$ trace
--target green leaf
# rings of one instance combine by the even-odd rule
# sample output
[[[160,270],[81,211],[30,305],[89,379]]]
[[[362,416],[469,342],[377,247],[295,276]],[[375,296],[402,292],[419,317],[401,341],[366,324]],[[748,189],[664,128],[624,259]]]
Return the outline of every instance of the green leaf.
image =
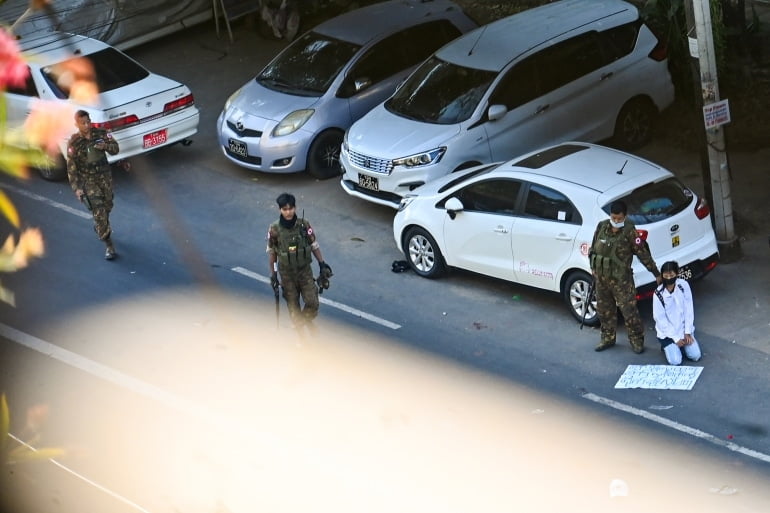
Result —
[[[10,424],[9,411],[5,393],[0,394],[0,455],[4,455],[5,448],[8,443]]]
[[[60,448],[43,448],[32,450],[25,446],[19,446],[10,451],[8,457],[8,464],[16,464],[25,462],[45,460],[61,457],[65,455],[65,450]]]

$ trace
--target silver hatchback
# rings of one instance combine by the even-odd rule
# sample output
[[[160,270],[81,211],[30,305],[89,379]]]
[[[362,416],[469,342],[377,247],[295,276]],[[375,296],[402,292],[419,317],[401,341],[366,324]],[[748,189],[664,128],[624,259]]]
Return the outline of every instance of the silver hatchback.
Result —
[[[252,170],[273,173],[294,173],[306,170],[314,177],[322,179],[340,175],[339,153],[343,135],[353,122],[387,98],[414,68],[441,46],[478,26],[457,5],[448,0],[391,0],[354,10],[324,22],[291,43],[253,79],[231,95],[217,121],[219,142],[225,156],[234,163]]]

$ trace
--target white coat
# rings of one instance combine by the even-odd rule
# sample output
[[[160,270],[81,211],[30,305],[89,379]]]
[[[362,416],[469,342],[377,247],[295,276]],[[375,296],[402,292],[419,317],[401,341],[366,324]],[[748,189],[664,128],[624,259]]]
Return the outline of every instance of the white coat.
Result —
[[[665,286],[659,287],[652,299],[653,305],[653,316],[658,340],[670,339],[676,342],[683,339],[685,334],[693,335],[693,343],[680,348],[674,344],[666,345],[664,349],[668,363],[672,365],[679,365],[682,361],[682,348],[689,360],[698,361],[701,357],[701,352],[698,343],[694,338],[694,314],[692,294],[689,282],[678,277],[671,293]]]

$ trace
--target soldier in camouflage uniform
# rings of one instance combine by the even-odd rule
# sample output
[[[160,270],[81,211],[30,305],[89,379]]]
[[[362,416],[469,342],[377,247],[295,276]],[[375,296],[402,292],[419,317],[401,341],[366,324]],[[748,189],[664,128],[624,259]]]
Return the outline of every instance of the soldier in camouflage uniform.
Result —
[[[68,143],[67,156],[67,169],[69,182],[78,200],[84,202],[93,215],[95,233],[106,245],[105,259],[112,260],[117,255],[111,239],[111,231],[109,216],[113,206],[113,194],[111,168],[107,160],[106,152],[115,156],[119,151],[119,146],[109,131],[93,127],[89,115],[86,111],[80,110],[75,113],[75,122],[78,132],[72,135]]]
[[[283,292],[293,324],[300,331],[306,326],[313,329],[312,321],[317,315],[319,307],[319,296],[311,266],[313,256],[318,260],[321,275],[331,276],[331,268],[325,263],[313,229],[308,221],[296,216],[296,201],[294,196],[288,193],[282,193],[276,200],[280,210],[279,220],[270,225],[267,237],[267,249],[271,278],[271,285],[276,291],[281,284]],[[300,308],[300,294],[305,306]],[[277,281],[279,271],[281,282]]]
[[[631,264],[635,254],[641,262],[655,277],[658,283],[661,284],[661,275],[649,251],[648,245],[638,234],[633,223],[626,219],[627,207],[623,201],[614,201],[610,208],[610,219],[599,222],[594,234],[589,258],[594,279],[597,303],[597,312],[601,325],[601,342],[595,347],[595,351],[602,351],[615,345],[616,341],[617,311],[619,307],[623,317],[633,351],[638,354],[644,352],[644,331],[636,301],[636,291]]]

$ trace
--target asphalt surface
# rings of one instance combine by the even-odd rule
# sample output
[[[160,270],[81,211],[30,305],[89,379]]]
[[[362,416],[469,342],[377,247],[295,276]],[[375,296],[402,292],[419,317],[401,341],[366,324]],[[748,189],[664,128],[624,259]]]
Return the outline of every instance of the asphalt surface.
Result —
[[[498,376],[511,376],[515,381],[569,395],[602,389],[615,400],[674,407],[680,418],[710,417],[721,429],[713,431],[719,438],[750,439],[759,447],[767,446],[766,368],[770,346],[770,211],[767,205],[769,147],[753,153],[730,152],[731,192],[742,256],[735,262],[720,264],[708,278],[694,285],[697,327],[704,354],[705,372],[694,391],[685,396],[658,391],[610,391],[619,371],[629,363],[662,363],[654,350],[632,359],[630,350],[622,346],[599,355],[593,354],[594,330],[577,331],[557,298],[460,274],[439,284],[449,297],[466,298],[467,309],[448,303],[408,303],[419,315],[398,314],[396,306],[379,304],[390,294],[373,279],[359,306],[400,322],[408,321],[400,338],[427,352],[446,354]],[[409,275],[392,275],[386,268],[396,255],[388,233],[372,233],[386,223],[392,211],[364,206],[343,197],[338,184],[314,183],[301,177],[269,177],[237,172],[223,164],[214,142],[199,136],[183,157],[215,162],[207,172],[221,173],[221,183],[204,193],[205,199],[220,208],[200,208],[199,172],[191,162],[188,176],[162,174],[163,186],[174,187],[175,197],[167,212],[183,212],[186,230],[170,230],[171,238],[154,235],[158,226],[169,229],[169,219],[155,219],[140,210],[146,199],[138,188],[130,186],[131,177],[121,177],[119,220],[123,219],[121,273],[109,278],[108,289],[79,279],[92,265],[86,255],[100,256],[100,248],[88,238],[88,222],[66,223],[46,236],[70,278],[61,283],[63,273],[37,266],[34,279],[21,273],[3,279],[8,285],[29,287],[41,297],[52,282],[69,287],[81,306],[186,284],[191,278],[216,279],[246,291],[229,269],[239,256],[227,252],[246,245],[254,260],[260,262],[265,212],[274,213],[272,201],[261,198],[283,183],[310,193],[315,203],[334,202],[351,207],[337,234],[325,232],[326,255],[331,263],[345,262],[326,297],[347,302],[344,270],[352,273],[356,257],[342,258],[345,251],[355,256],[360,242],[349,235],[360,235],[380,250],[376,257],[388,281],[408,292],[409,300],[435,293],[437,284]],[[258,44],[260,52],[276,52],[282,43],[256,40],[244,27],[237,27],[235,45],[213,35],[213,27],[194,28],[195,45],[188,45],[189,33],[158,42],[169,49],[155,51],[153,43],[135,52],[148,67],[187,81],[201,101],[201,125],[209,134],[221,106],[233,90],[231,76],[258,67],[253,45]],[[131,354],[140,378],[180,392],[205,392],[183,388],[195,384],[171,379],[162,363],[177,363],[178,347],[154,347],[149,339],[131,348],[121,339],[88,347],[87,340],[100,340],[90,319],[62,317],[60,329],[48,328],[67,348],[91,350],[91,357],[106,362]],[[98,379],[45,365],[46,372],[62,373],[76,384],[70,397],[57,398],[52,379],[40,379],[34,390],[14,391],[28,396],[55,397],[60,409],[83,408],[83,418],[99,418],[99,410],[116,399],[145,414],[133,420],[129,411],[91,427],[72,421],[64,429],[70,440],[81,428],[99,429],[104,422],[143,428],[145,419],[169,414],[124,391],[103,391],[87,406],[77,405],[77,394],[101,389]],[[658,140],[637,153],[667,167],[699,192],[703,191],[699,155]],[[32,326],[46,309],[67,311],[67,297],[51,296],[53,302],[17,312],[19,326]],[[50,511],[72,511],[78,494],[60,492],[71,485],[61,485],[55,499],[43,501]],[[40,192],[67,203],[69,190],[61,184],[36,184]],[[28,351],[14,346],[2,347],[2,361],[27,361]],[[18,199],[20,212],[34,212],[33,220],[39,225],[44,211],[27,198]],[[35,374],[32,365],[2,373],[2,383],[14,383],[16,377]],[[99,462],[96,475],[110,483],[119,473],[108,462]],[[255,202],[245,209],[233,188],[250,185]],[[151,160],[158,166],[169,165],[183,154],[172,150]],[[544,307],[556,313],[530,325],[516,324],[523,314],[535,320]],[[216,363],[223,348],[209,342],[203,356]],[[330,226],[332,217],[323,208],[315,209],[319,226]],[[479,311],[514,311],[513,319],[485,317]],[[458,326],[468,326],[459,335],[468,345],[448,348],[446,342],[458,336]],[[237,228],[229,215],[246,211],[256,218],[240,220]],[[197,245],[204,251],[201,262],[183,250]],[[229,70],[217,75],[205,63],[220,62]],[[369,333],[385,334],[389,329],[358,323]],[[158,354],[163,358],[142,366],[141,355]],[[107,440],[102,447],[107,455],[126,457],[128,449],[112,454]],[[563,345],[574,333],[572,345],[548,349],[552,339]],[[203,369],[186,356],[182,360],[187,369]],[[165,264],[188,257],[186,269]],[[206,231],[218,223],[232,228],[214,233]],[[324,318],[345,316],[326,306]],[[559,351],[569,362],[556,362],[550,351]],[[222,248],[204,245],[214,234]],[[694,441],[700,451],[725,455]],[[177,58],[172,65],[164,63],[170,49]],[[542,335],[544,323],[551,319],[550,334]],[[209,368],[201,376],[213,379],[218,375]],[[151,268],[166,270],[154,275],[142,274]],[[249,397],[245,395],[232,398],[233,406]],[[119,501],[109,510],[118,511],[127,505]],[[356,342],[367,344],[373,335],[367,334]],[[128,217],[136,218],[138,228],[125,222]],[[604,417],[608,412],[597,407],[593,413]],[[539,342],[536,346],[517,345],[523,341]],[[82,493],[97,495],[89,484]],[[514,364],[517,359],[529,363],[525,368]],[[649,319],[649,307],[642,305],[643,315]],[[152,319],[139,329],[154,328]],[[406,422],[397,415],[388,422]],[[115,327],[125,322],[116,314]],[[257,263],[249,267],[265,274]],[[172,434],[185,431],[175,425]],[[648,346],[655,340],[648,332]]]

